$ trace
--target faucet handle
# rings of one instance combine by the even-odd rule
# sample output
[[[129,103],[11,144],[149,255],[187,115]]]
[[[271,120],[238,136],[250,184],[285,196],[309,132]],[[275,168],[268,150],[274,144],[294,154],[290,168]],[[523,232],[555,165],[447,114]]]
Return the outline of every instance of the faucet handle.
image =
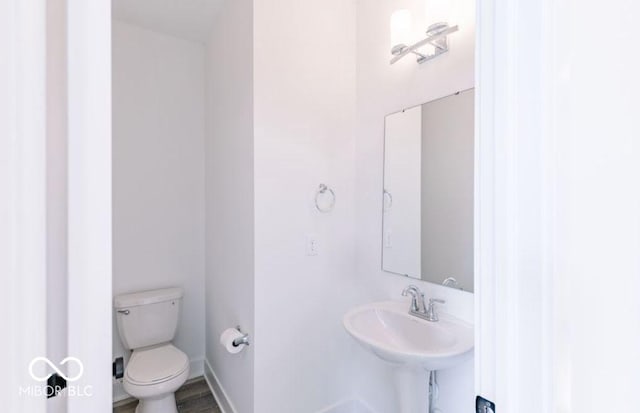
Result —
[[[439,318],[435,310],[435,303],[444,304],[445,300],[434,298],[430,298],[428,308],[426,312],[426,320],[436,322],[440,319]]]

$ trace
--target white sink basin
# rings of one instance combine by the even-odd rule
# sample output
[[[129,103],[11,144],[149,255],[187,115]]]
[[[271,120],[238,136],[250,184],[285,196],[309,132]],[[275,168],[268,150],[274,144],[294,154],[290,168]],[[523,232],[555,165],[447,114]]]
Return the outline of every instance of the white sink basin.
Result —
[[[369,304],[351,310],[343,318],[344,327],[351,336],[380,358],[392,363],[414,368],[419,367],[426,370],[438,370],[450,368],[472,356],[474,344],[474,335],[473,326],[445,314],[439,314],[440,322],[430,322],[408,314],[409,304],[402,302],[388,301]]]

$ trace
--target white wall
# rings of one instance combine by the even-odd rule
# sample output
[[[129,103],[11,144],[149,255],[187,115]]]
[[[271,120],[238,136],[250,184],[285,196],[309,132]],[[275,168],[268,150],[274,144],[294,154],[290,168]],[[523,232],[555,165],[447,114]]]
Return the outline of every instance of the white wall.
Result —
[[[192,376],[201,374],[204,354],[204,164],[205,96],[204,50],[203,45],[143,29],[113,20],[113,294],[173,286],[183,287],[185,291],[182,315],[174,344],[186,353],[192,362]],[[113,345],[114,357],[124,354],[114,323]],[[123,393],[117,388],[116,398]]]
[[[357,68],[356,195],[356,233],[358,282],[363,286],[369,285],[373,290],[371,299],[398,299],[403,287],[409,283],[408,279],[380,271],[381,237],[380,224],[384,118],[387,114],[441,97],[474,86],[474,0],[458,0],[453,2],[452,23],[460,25],[460,31],[450,37],[450,53],[420,66],[410,56],[390,67],[389,62],[389,17],[394,10],[417,2],[375,2],[359,0],[357,12]],[[444,413],[456,413],[473,409],[473,361],[462,366],[439,373],[441,396],[438,405]],[[393,413],[394,409],[389,370],[372,357],[357,377],[360,395],[380,413]],[[448,302],[441,309],[473,322],[473,295],[422,282],[410,280],[417,283],[429,296],[444,298]]]
[[[288,413],[315,412],[352,394],[350,360],[356,352],[362,351],[344,331],[341,321],[344,313],[358,302],[356,294],[368,287],[356,283],[354,233],[354,199],[355,33],[355,2],[340,0],[309,1],[285,0],[269,0],[254,3],[255,173],[255,289],[256,293],[255,368],[255,413]],[[325,215],[314,209],[314,195],[320,183],[325,183],[335,191],[337,198],[334,211]],[[318,256],[305,256],[306,234],[317,234],[319,250]]]
[[[542,118],[550,123],[545,149],[554,148],[553,167],[543,163],[544,174],[555,193],[554,215],[545,215],[547,225],[555,225],[545,235],[554,237],[547,251],[555,251],[554,261],[545,263],[552,268],[551,283],[542,283],[548,296],[553,295],[553,339],[554,343],[553,390],[547,393],[556,396],[552,409],[570,409],[574,412],[596,412],[605,410],[626,413],[637,410],[638,389],[640,385],[640,359],[637,355],[640,344],[640,305],[638,299],[640,288],[640,163],[640,134],[636,98],[640,92],[640,61],[623,40],[640,37],[640,26],[633,24],[640,16],[639,3],[630,1],[615,1],[602,8],[595,4],[563,4],[549,1],[539,9],[545,11],[539,21],[546,23],[553,19],[553,25],[544,27],[557,35],[547,37],[543,45],[529,25],[527,39],[544,51],[541,70],[526,65],[522,56],[516,67],[519,81],[529,83],[531,71],[542,78],[543,92],[533,89],[530,95],[521,94],[516,109],[540,110],[539,116],[530,118],[535,122]],[[604,39],[589,30],[600,21],[618,21],[622,25],[610,39]],[[539,74],[551,61],[555,65],[548,78]],[[603,50],[601,56],[593,62],[591,50]],[[526,388],[521,388],[519,399],[524,407]],[[608,82],[592,82],[601,74]],[[536,312],[531,310],[528,320],[535,320]],[[532,153],[521,166],[527,169]],[[567,27],[561,23],[570,19],[572,23]],[[602,326],[593,334],[595,325]],[[550,168],[555,174],[546,174]]]
[[[211,127],[207,152],[207,356],[212,368],[209,378],[224,391],[237,412],[282,413],[317,412],[345,399],[362,398],[379,413],[395,413],[396,405],[389,367],[357,345],[344,331],[341,321],[344,313],[356,305],[378,299],[398,299],[407,279],[381,272],[381,206],[383,119],[386,114],[473,86],[473,3],[457,20],[464,28],[452,42],[452,53],[420,68],[408,59],[391,68],[388,64],[388,23],[393,4],[336,0],[300,2],[289,0],[238,3],[228,0],[215,23],[209,53]],[[440,374],[442,412],[457,412],[473,407],[473,362]],[[473,321],[473,295],[420,282],[425,292],[448,300],[444,309],[466,320]],[[222,351],[217,341],[222,329],[238,323],[252,334],[253,345],[240,355],[230,356]],[[334,211],[326,215],[315,211],[313,200],[319,183],[328,184],[338,195]],[[318,237],[319,255],[306,256],[304,243],[310,233]]]
[[[253,63],[252,0],[225,0],[212,25],[212,32],[207,51],[208,97],[208,130],[206,148],[206,329],[207,378],[214,387],[220,387],[236,413],[250,413],[254,411],[253,394],[253,344],[237,355],[228,354],[219,344],[219,335],[227,328],[239,325],[254,338],[254,248],[253,225],[254,218],[253,189]]]

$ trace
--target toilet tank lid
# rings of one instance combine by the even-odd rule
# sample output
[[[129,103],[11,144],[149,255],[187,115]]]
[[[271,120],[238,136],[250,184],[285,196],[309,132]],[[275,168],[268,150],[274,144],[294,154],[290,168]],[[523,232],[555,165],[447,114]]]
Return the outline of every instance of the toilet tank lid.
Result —
[[[167,288],[117,295],[114,299],[114,305],[116,309],[144,305],[173,300],[182,298],[184,289],[176,287],[177,288]]]

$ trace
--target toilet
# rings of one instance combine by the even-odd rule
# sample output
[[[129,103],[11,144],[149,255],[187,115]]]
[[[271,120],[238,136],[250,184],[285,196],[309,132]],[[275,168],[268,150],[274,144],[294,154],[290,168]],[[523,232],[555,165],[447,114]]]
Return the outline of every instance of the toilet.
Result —
[[[189,376],[189,360],[186,354],[172,344],[177,329],[183,292],[182,288],[166,288],[115,296],[114,303],[119,334],[124,347],[133,351],[124,372],[123,383],[125,392],[139,400],[135,413],[177,413],[175,398],[175,391],[183,385]]]

